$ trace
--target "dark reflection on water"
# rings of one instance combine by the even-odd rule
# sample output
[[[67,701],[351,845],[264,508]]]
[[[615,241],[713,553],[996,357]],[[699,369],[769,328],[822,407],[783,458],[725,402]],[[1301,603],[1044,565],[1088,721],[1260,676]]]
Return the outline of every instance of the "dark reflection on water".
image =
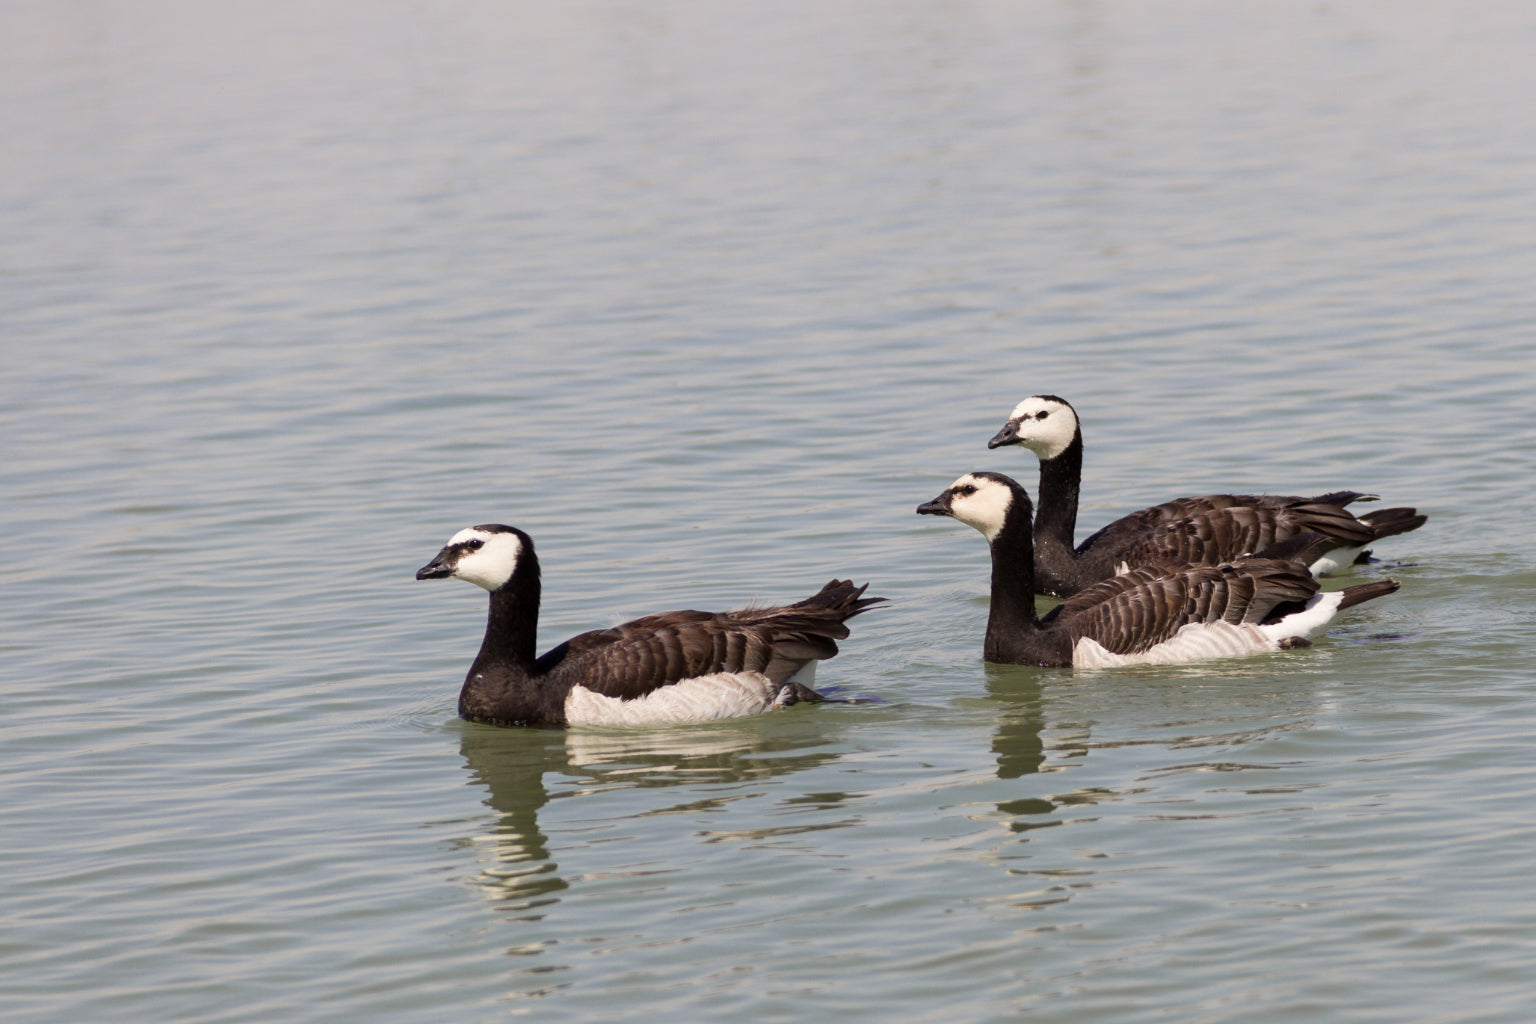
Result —
[[[563,764],[563,735],[549,730],[505,730],[470,725],[465,727],[460,749],[474,781],[489,790],[485,801],[500,817],[491,827],[496,853],[491,866],[483,867],[477,882],[480,890],[526,920],[538,920],[542,913],[528,913],[557,903],[555,894],[569,887],[558,874],[558,864],[550,857],[547,838],[538,826],[538,812],[550,800],[543,776]]]
[[[492,849],[470,884],[520,923],[543,922],[571,886],[561,875],[558,864],[538,815],[553,798],[580,798],[619,789],[641,790],[683,787],[689,798],[672,805],[641,804],[631,818],[715,810],[740,797],[718,792],[741,783],[754,783],[826,765],[841,756],[831,745],[842,727],[808,714],[788,728],[758,728],[749,722],[642,732],[613,732],[506,729],[466,724],[459,748],[473,783],[488,790],[484,803],[498,814],[482,835],[461,839],[467,846],[483,838]],[[792,835],[857,824],[857,818],[770,826],[741,830],[698,830],[695,834],[701,843]],[[786,807],[821,811],[839,808],[857,795],[838,791],[788,795],[782,802]],[[554,942],[525,939],[508,951],[520,955],[544,952]],[[552,774],[567,781],[550,786],[545,777]]]
[[[1087,755],[1087,729],[1074,732],[1049,751],[1043,733],[1047,726],[1044,708],[1043,682],[1051,674],[1038,669],[989,663],[985,666],[987,694],[1004,705],[998,717],[991,745],[998,779],[1016,779],[1056,769],[1047,765],[1048,757],[1079,759]],[[997,810],[1009,819],[1008,828],[1017,833],[1062,824],[1061,819],[1054,816],[1060,808],[1084,803],[1081,793],[1069,793],[1061,796],[1031,796],[998,802]]]
[[[991,748],[997,759],[997,774],[1002,780],[1039,772],[1046,759],[1045,748],[1041,733],[1045,725],[1040,670],[986,663],[987,695],[1009,706],[1000,715]]]

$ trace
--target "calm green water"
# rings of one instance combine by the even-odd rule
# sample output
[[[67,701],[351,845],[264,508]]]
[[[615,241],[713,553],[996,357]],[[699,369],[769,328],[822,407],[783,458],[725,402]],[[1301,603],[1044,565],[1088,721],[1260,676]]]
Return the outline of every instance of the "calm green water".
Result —
[[[433,4],[106,2],[0,6],[0,494],[4,714],[0,716],[0,1017],[19,1022],[878,1020],[1522,1022],[1536,1014],[1536,554],[1536,242],[1536,16],[1523,4]],[[1091,674],[983,665],[987,552],[973,531],[912,513],[963,470],[997,468],[1035,485],[1032,459],[984,445],[1019,398],[1042,390],[1071,398],[1087,424],[1084,530],[1145,503],[1203,491],[1368,489],[1430,513],[1428,526],[1377,550],[1402,591],[1349,614],[1312,649],[1247,661]],[[800,598],[834,575],[866,580],[892,603],[863,617],[819,683],[878,700],[642,735],[495,730],[455,719],[456,691],[484,627],[480,591],[411,577],[454,530],[491,520],[532,532],[545,562],[544,643],[650,611]]]

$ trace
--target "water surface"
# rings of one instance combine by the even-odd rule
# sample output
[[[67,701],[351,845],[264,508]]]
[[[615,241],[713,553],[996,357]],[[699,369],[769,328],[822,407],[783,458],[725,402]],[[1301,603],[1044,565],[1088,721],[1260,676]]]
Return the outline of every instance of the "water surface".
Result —
[[[15,1021],[698,1020],[1528,1021],[1536,1007],[1533,770],[1531,471],[1536,459],[1535,137],[1523,130],[1536,89],[1536,19],[1520,5],[927,4],[201,5],[13,4],[0,11],[0,273],[4,710],[0,723],[0,996]],[[1367,489],[1430,514],[1428,526],[1377,551],[1402,591],[1350,613],[1311,649],[1239,662],[1079,674],[984,665],[986,550],[971,530],[912,513],[962,471],[990,467],[1035,484],[1027,456],[984,446],[1017,400],[1038,391],[1072,399],[1088,436],[1082,527],[1182,493]],[[650,611],[800,598],[834,575],[866,580],[892,603],[863,617],[820,683],[872,701],[641,735],[499,730],[456,720],[456,692],[484,625],[480,591],[410,578],[457,528],[493,520],[536,537],[546,571],[542,643]]]

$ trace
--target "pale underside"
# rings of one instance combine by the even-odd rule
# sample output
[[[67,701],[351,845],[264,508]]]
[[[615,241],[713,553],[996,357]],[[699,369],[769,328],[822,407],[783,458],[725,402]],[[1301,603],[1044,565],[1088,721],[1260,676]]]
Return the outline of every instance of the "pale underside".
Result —
[[[1188,623],[1169,639],[1143,652],[1128,654],[1114,654],[1091,638],[1083,637],[1076,643],[1073,653],[1073,666],[1077,668],[1100,668],[1133,665],[1161,665],[1248,655],[1278,649],[1278,641],[1265,633],[1262,627],[1247,624],[1215,623]]]
[[[704,722],[759,714],[779,706],[782,687],[760,672],[706,674],[662,687],[643,697],[627,700],[604,696],[579,685],[572,689],[564,704],[569,726],[623,727]]]
[[[1357,559],[1365,549],[1363,546],[1337,548],[1328,552],[1309,566],[1309,570],[1314,577],[1335,574],[1351,569]]]
[[[1186,624],[1169,639],[1143,652],[1122,655],[1111,652],[1089,637],[1080,638],[1073,649],[1073,666],[1079,668],[1098,668],[1137,665],[1171,664],[1243,656],[1278,650],[1282,641],[1291,638],[1306,638],[1333,619],[1341,599],[1341,591],[1314,595],[1305,608],[1271,624],[1236,624],[1223,621]]]

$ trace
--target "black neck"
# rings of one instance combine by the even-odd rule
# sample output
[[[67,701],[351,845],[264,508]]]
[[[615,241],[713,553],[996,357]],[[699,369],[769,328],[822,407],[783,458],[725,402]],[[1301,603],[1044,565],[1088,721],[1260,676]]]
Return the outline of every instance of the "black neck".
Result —
[[[1020,488],[1014,495],[1014,502],[1001,529],[990,543],[992,560],[990,610],[983,655],[990,661],[1019,661],[1021,646],[1038,632],[1039,625],[1035,607],[1035,586],[1033,540],[1028,499]]]
[[[1070,553],[1074,548],[1075,525],[1078,509],[1083,453],[1082,435],[1079,427],[1069,445],[1058,457],[1040,462],[1039,487],[1039,505],[1034,525],[1037,541],[1043,546],[1060,546]]]
[[[526,550],[513,577],[499,589],[490,593],[487,628],[481,648],[469,672],[469,681],[493,666],[498,674],[509,672],[525,676],[533,672],[536,656],[536,635],[541,592],[540,570],[536,555]]]

